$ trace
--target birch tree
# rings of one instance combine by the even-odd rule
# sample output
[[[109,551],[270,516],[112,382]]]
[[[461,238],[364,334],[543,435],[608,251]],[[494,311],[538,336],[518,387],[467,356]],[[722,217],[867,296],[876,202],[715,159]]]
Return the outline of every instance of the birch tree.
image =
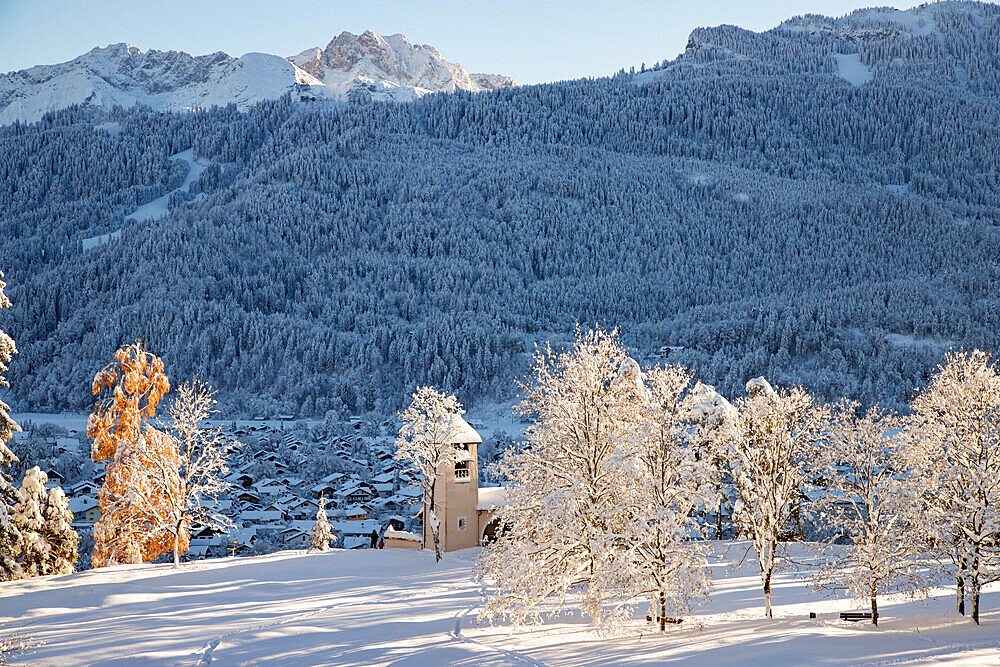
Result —
[[[629,465],[643,401],[634,379],[634,367],[618,341],[617,333],[597,329],[578,334],[572,349],[557,353],[548,346],[536,353],[531,376],[520,385],[524,398],[516,410],[531,421],[524,450],[507,450],[497,470],[508,480],[507,503],[497,515],[504,528],[502,537],[486,547],[479,562],[479,573],[494,586],[481,615],[484,621],[506,616],[518,623],[540,620],[544,604],[554,613],[566,604],[568,594],[577,590],[582,596],[582,611],[596,624],[610,624],[627,611],[625,603],[634,596],[630,583],[611,575],[612,561],[629,547],[620,531],[628,511]]]
[[[436,561],[441,560],[440,531],[440,521],[438,517],[437,477],[439,471],[459,460],[459,449],[451,442],[458,433],[460,423],[457,418],[464,414],[464,409],[454,395],[446,395],[431,387],[420,387],[412,395],[410,405],[398,415],[402,425],[397,435],[395,459],[412,464],[420,474],[419,484],[423,492],[424,520],[432,535]]]
[[[220,495],[231,487],[225,478],[229,471],[227,462],[229,454],[239,444],[223,437],[220,429],[209,424],[209,419],[216,413],[214,392],[209,385],[195,379],[181,384],[169,408],[170,424],[168,431],[148,429],[145,437],[139,440],[140,446],[131,451],[128,460],[133,472],[131,478],[135,492],[128,495],[126,501],[135,505],[137,511],[150,518],[149,532],[155,535],[166,534],[171,542],[175,567],[180,565],[180,553],[187,551],[192,525],[224,531],[231,525],[229,519],[216,510]]]
[[[17,458],[7,445],[14,433],[21,430],[10,415],[10,407],[0,399],[0,580],[17,579],[22,573],[16,556],[21,540],[17,527],[11,516],[11,512],[18,499],[18,495],[10,477],[4,469],[17,462]],[[0,328],[0,389],[8,387],[9,383],[4,376],[17,349],[13,339]],[[9,308],[11,303],[4,293],[5,284],[2,271],[0,271],[0,309]]]
[[[793,511],[801,500],[801,488],[807,478],[807,469],[826,426],[829,412],[800,387],[777,393],[764,378],[758,377],[746,383],[747,396],[738,400],[736,406],[737,417],[729,448],[734,488],[738,499],[734,508],[734,520],[741,533],[750,537],[757,555],[765,602],[765,616],[772,619],[771,583],[773,574],[781,556],[782,536],[792,522]]]
[[[973,621],[979,624],[981,588],[986,584],[1000,579],[1000,380],[994,360],[985,351],[950,352],[931,378],[929,386],[919,392],[911,402],[911,417],[905,431],[905,453],[915,479],[920,480],[923,490],[925,527],[955,580],[958,613],[965,614],[966,596],[971,596]]]
[[[179,565],[179,551],[183,533],[193,524],[223,531],[230,526],[229,519],[217,510],[218,500],[231,486],[225,478],[229,474],[228,457],[241,444],[223,437],[219,428],[210,426],[208,420],[217,413],[215,393],[212,387],[196,379],[180,384],[169,411],[172,422],[171,431],[177,446],[179,461],[178,475],[180,482],[177,494],[170,497],[174,542],[174,563]]]
[[[629,459],[631,481],[628,485],[627,512],[620,530],[624,537],[625,551],[613,557],[612,564],[625,565],[617,568],[625,589],[650,601],[659,630],[664,632],[669,618],[690,610],[695,602],[706,597],[711,587],[703,541],[692,539],[700,536],[695,516],[711,503],[715,496],[711,465],[689,443],[690,411],[688,389],[691,377],[684,368],[667,366],[648,369],[643,376],[644,390],[634,454]]]
[[[882,413],[876,405],[860,417],[856,416],[858,403],[848,402],[841,405],[829,434],[829,447],[824,447],[828,485],[815,508],[838,529],[831,542],[846,538],[847,545],[831,544],[824,551],[823,565],[816,578],[817,587],[824,589],[844,590],[854,599],[870,608],[873,625],[879,625],[878,595],[899,592],[914,596],[925,592],[929,584],[926,565],[918,559],[925,545],[918,527],[919,515],[919,499],[913,485],[905,477],[906,467],[891,436],[900,429],[900,420],[893,415]]]
[[[163,497],[154,497],[139,469],[142,453],[154,446],[150,441],[164,443],[150,423],[162,398],[170,389],[162,360],[147,351],[139,341],[115,351],[115,361],[96,374],[92,386],[93,395],[100,396],[88,420],[87,434],[92,440],[92,457],[94,462],[106,462],[105,481],[98,495],[102,516],[94,528],[93,567],[119,563],[139,563],[170,551],[173,545],[169,535],[161,530],[154,530],[158,524]],[[151,513],[139,507],[153,505],[157,506],[157,513]]]

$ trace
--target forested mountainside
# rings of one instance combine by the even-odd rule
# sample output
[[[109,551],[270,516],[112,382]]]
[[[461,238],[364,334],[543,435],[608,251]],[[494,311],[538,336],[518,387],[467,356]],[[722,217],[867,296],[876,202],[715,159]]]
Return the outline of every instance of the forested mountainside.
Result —
[[[229,406],[249,411],[280,408],[305,414],[395,408],[416,383],[433,383],[469,402],[488,394],[509,395],[535,341],[566,338],[576,323],[617,326],[639,356],[673,345],[669,358],[729,394],[760,373],[781,384],[802,383],[828,398],[843,396],[900,407],[950,345],[1000,348],[1000,6],[956,1],[903,12],[863,11],[841,19],[802,16],[761,35],[731,27],[697,30],[684,54],[652,71],[487,92],[430,95],[408,104],[314,105],[287,97],[240,112],[234,107],[180,114],[71,108],[35,123],[0,128],[0,209],[4,214],[0,260],[14,307],[5,317],[20,349],[10,373],[16,409],[88,407],[90,379],[120,344],[142,337],[164,359],[173,378],[196,374],[216,385]],[[122,220],[138,206],[170,193],[170,214],[160,218]],[[190,148],[211,165],[185,190],[186,162],[168,158]]]

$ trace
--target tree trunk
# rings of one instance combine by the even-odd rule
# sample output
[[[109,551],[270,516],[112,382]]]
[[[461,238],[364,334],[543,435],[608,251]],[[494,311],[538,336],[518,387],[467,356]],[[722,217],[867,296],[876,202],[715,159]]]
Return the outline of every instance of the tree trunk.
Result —
[[[765,598],[765,614],[768,619],[773,618],[771,599],[771,573],[767,572],[764,576],[764,581],[763,586]]]
[[[437,520],[436,514],[432,508],[431,510],[429,519],[431,523],[431,529],[435,552],[435,558],[436,562],[440,562],[441,558],[441,551],[439,533],[439,524]]]
[[[964,578],[960,576],[956,576],[956,581],[957,611],[959,615],[965,615],[965,585]]]
[[[720,498],[717,515],[716,536],[716,540],[722,540],[722,522],[723,502]]]
[[[872,582],[870,588],[871,604],[872,624],[876,626],[878,625],[878,615],[877,592],[877,588],[875,582]]]
[[[664,592],[660,590],[659,597],[659,626],[661,633],[666,631],[666,601]]]
[[[972,609],[972,617],[974,622],[978,625],[980,624],[979,616],[980,598],[980,586],[978,576],[973,576],[971,581]]]
[[[179,540],[180,534],[182,527],[183,519],[178,520],[175,526],[175,534],[173,552],[173,556],[175,568],[180,566],[179,555]]]
[[[441,554],[439,530],[440,525],[435,511],[436,479],[431,482],[430,493],[430,501],[426,508],[427,512],[426,520],[431,532],[435,553],[435,558],[436,562],[440,562],[441,558]]]

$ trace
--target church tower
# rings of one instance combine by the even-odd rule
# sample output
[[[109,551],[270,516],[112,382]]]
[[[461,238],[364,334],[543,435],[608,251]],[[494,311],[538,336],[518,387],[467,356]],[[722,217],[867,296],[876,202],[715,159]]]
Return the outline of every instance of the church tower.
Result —
[[[455,415],[453,428],[448,429],[452,434],[449,444],[455,445],[460,451],[457,461],[443,465],[438,469],[435,490],[437,501],[437,516],[441,523],[439,531],[442,552],[448,552],[480,545],[480,539],[477,507],[479,488],[477,448],[482,442],[481,436],[460,416]],[[433,537],[425,510],[423,521],[423,548],[433,548]]]

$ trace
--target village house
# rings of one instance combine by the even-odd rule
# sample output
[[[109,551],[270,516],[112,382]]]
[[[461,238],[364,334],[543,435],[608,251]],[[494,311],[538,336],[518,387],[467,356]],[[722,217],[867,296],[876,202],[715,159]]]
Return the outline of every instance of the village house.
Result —
[[[68,499],[68,506],[73,515],[73,521],[71,525],[76,529],[83,528],[91,528],[102,516],[98,501],[94,497],[88,496],[77,496]]]

